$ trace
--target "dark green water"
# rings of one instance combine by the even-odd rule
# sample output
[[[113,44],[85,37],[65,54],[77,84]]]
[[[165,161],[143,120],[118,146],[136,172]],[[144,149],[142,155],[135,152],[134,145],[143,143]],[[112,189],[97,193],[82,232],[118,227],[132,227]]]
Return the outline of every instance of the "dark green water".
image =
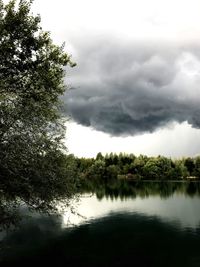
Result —
[[[145,189],[146,195],[141,189],[141,185],[133,186],[134,188],[139,186],[140,190],[136,190],[134,194],[118,194],[115,187],[115,194],[101,194],[101,197],[94,195],[85,194],[77,207],[77,211],[86,217],[84,218],[66,212],[62,217],[51,216],[51,217],[35,215],[32,218],[25,220],[18,230],[8,233],[2,241],[2,248],[0,253],[1,259],[1,266],[16,266],[16,264],[27,266],[39,264],[62,266],[181,266],[200,266],[200,203],[199,184],[191,184],[174,186],[170,184],[169,188],[176,188],[163,195],[153,187],[160,188],[160,185],[145,185]],[[75,226],[69,225],[69,222],[75,224]],[[191,190],[182,190],[183,187]],[[166,190],[166,185],[163,184]]]

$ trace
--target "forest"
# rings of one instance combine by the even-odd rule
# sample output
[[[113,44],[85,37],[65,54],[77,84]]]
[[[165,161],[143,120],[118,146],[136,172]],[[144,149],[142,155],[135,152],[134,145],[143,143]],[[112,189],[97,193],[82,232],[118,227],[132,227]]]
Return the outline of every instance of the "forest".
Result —
[[[111,180],[118,180],[122,179],[129,180],[149,180],[159,181],[178,180],[196,180],[200,178],[200,157],[190,158],[190,157],[179,159],[173,159],[162,156],[153,157],[149,157],[144,155],[135,156],[134,154],[129,154],[123,153],[117,154],[111,153],[104,156],[99,152],[95,158],[78,158],[74,157],[74,160],[77,167],[77,171],[79,176],[82,181],[86,180],[89,181],[97,180],[107,182]]]

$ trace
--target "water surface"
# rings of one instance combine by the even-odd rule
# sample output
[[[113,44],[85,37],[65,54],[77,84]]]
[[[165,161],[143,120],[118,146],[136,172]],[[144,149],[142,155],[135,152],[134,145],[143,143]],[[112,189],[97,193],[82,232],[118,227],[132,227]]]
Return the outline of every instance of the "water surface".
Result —
[[[1,251],[2,266],[18,264],[22,265],[37,264],[55,264],[59,266],[183,266],[200,266],[200,205],[199,184],[174,185],[164,186],[165,190],[165,195],[160,189],[160,185],[150,185],[146,184],[144,189],[144,185],[133,185],[134,194],[127,194],[127,189],[123,196],[122,190],[118,195],[115,187],[114,192],[108,193],[105,188],[104,193],[100,196],[98,192],[92,194],[88,193],[83,194],[75,211],[83,216],[78,216],[66,211],[61,217],[53,216],[36,215],[24,222],[18,230],[8,233],[3,241],[3,248]],[[170,189],[167,193],[166,188]]]

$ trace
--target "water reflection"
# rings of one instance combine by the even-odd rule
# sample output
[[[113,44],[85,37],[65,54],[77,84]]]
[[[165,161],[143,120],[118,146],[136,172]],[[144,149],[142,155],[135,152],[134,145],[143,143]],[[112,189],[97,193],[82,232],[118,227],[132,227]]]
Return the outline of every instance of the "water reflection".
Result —
[[[131,198],[127,198],[123,201],[119,198],[112,199],[110,198],[104,198],[99,200],[96,195],[89,197],[85,197],[81,198],[79,206],[77,206],[77,212],[83,216],[83,217],[75,215],[69,212],[64,213],[63,218],[63,227],[68,227],[69,222],[72,224],[77,225],[84,222],[90,223],[90,221],[96,218],[104,217],[116,213],[134,213],[143,214],[149,216],[156,216],[165,221],[178,224],[181,227],[188,227],[195,228],[199,226],[200,222],[200,199],[198,196],[194,197],[186,197],[180,194],[174,193],[174,195],[168,198],[161,198],[158,196],[150,196],[147,198],[142,198],[138,196],[133,199]]]
[[[83,192],[94,192],[97,196],[99,200],[105,197],[113,199],[119,198],[123,200],[127,198],[135,198],[137,195],[143,198],[151,196],[158,196],[161,198],[167,198],[171,196],[175,193],[180,194],[191,197],[196,196],[200,196],[200,182],[184,182],[180,181],[178,182],[174,181],[168,182],[154,182],[156,181],[148,182],[127,181],[121,180],[115,180],[110,182],[97,184],[95,180],[93,181],[89,181],[83,184]]]
[[[199,248],[200,244],[200,227],[194,230],[188,229],[181,229],[175,225],[160,220],[154,216],[147,216],[139,214],[126,214],[116,213],[105,217],[94,220],[89,224],[83,224],[71,230],[58,227],[57,221],[54,217],[55,222],[49,227],[40,227],[46,225],[47,221],[37,218],[38,222],[38,226],[34,223],[29,225],[8,237],[5,244],[12,249],[8,249],[1,265],[12,264],[26,265],[33,264],[56,264],[56,266],[153,266],[191,266],[199,266],[200,262]]]
[[[83,218],[70,213],[70,210],[63,215],[63,227],[67,227],[69,222],[76,225],[85,222],[89,222],[93,219],[108,215],[111,213],[136,213],[159,217],[164,220],[178,224],[182,227],[188,227],[197,228],[200,222],[200,182],[188,182],[184,183],[180,182],[170,182],[166,183],[150,182],[136,182],[116,181],[112,183],[102,184],[98,186],[94,184],[90,184],[85,187],[85,192],[87,191],[80,200],[80,203],[77,207],[77,212],[83,216]],[[93,196],[88,192],[93,192]]]
[[[199,252],[200,242],[200,196],[199,184],[195,183],[190,183],[184,184],[180,183],[160,184],[162,183],[135,184],[129,185],[123,182],[122,186],[117,193],[117,185],[112,184],[103,186],[95,192],[94,187],[92,191],[94,195],[88,195],[87,190],[81,199],[76,211],[86,218],[70,214],[67,212],[60,217],[54,216],[35,215],[22,223],[21,227],[16,231],[7,233],[2,243],[2,249],[0,251],[0,265],[5,266],[39,264],[54,264],[58,266],[150,266],[182,266],[180,267],[188,266],[193,267],[200,266],[200,256]],[[69,227],[68,221],[76,225],[76,227]],[[104,192],[100,198],[99,191]]]

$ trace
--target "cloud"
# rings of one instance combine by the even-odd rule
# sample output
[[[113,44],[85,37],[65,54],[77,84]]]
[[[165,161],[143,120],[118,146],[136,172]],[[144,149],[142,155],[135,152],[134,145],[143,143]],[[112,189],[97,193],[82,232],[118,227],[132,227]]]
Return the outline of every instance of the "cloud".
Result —
[[[200,57],[198,45],[192,44],[179,44],[156,42],[123,42],[115,38],[92,38],[93,41],[88,40],[75,42],[76,60],[78,67],[69,73],[70,77],[67,81],[76,89],[69,90],[64,97],[65,111],[73,120],[82,125],[91,127],[97,130],[108,133],[114,136],[120,136],[135,135],[147,132],[153,132],[158,129],[162,128],[174,121],[180,123],[186,121],[196,128],[200,128]]]

